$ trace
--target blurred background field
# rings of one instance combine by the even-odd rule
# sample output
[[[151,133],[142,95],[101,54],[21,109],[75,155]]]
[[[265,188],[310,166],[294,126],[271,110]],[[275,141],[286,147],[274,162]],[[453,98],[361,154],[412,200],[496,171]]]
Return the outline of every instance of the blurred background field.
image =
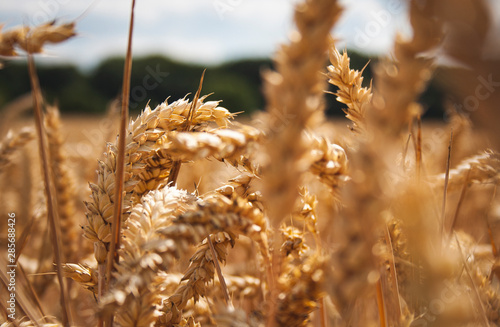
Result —
[[[244,115],[263,109],[264,101],[262,91],[261,73],[272,68],[271,59],[244,59],[213,66],[180,62],[158,55],[134,59],[131,81],[131,98],[130,111],[135,114],[140,112],[148,102],[153,107],[162,102],[168,97],[175,99],[183,98],[186,94],[194,92],[203,69],[207,69],[203,89],[206,94],[214,93],[213,99],[223,99],[222,105],[232,112],[240,112]],[[73,65],[39,65],[38,71],[43,93],[49,103],[57,103],[63,113],[82,115],[103,115],[113,99],[117,99],[120,92],[123,69],[123,58],[107,58],[92,70],[84,71]],[[10,62],[0,72],[0,108],[4,108],[20,97],[30,92],[28,71],[25,63]],[[444,114],[443,106],[444,98],[439,81],[439,70],[421,97],[421,102],[425,103],[426,117],[443,120]],[[377,61],[365,55],[350,51],[351,67],[360,71],[369,62],[364,74],[364,83],[367,87],[372,77],[371,66]],[[340,117],[344,115],[342,109],[344,105],[338,102],[331,95],[326,97],[328,115]],[[330,91],[334,92],[334,87],[330,86]]]
[[[214,92],[218,99],[223,99],[223,106],[233,112],[249,113],[263,108],[261,72],[272,67],[271,57],[276,51],[278,42],[285,42],[290,36],[293,6],[296,1],[193,1],[189,3],[148,0],[137,4],[133,54],[134,58],[131,82],[131,111],[137,113],[150,101],[153,107],[167,98],[178,99],[195,90],[202,70],[208,68],[203,88],[206,93]],[[21,24],[34,25],[55,19],[63,22],[77,18],[78,36],[57,47],[49,47],[37,59],[39,77],[47,102],[59,104],[61,112],[88,115],[103,114],[110,102],[120,94],[126,38],[123,32],[128,26],[127,12],[120,1],[81,1],[77,3],[61,0],[26,0],[22,4],[4,3],[0,6],[0,21],[5,24],[4,29]],[[380,55],[389,51],[396,31],[408,35],[409,27],[406,18],[406,2],[393,0],[345,2],[345,12],[333,32],[338,39],[337,48],[348,48],[352,68],[360,70],[371,60],[364,74],[366,87],[370,82],[372,77],[371,69]],[[0,73],[0,116],[6,105],[30,91],[28,72],[23,57],[5,63]],[[427,114],[423,117],[443,118],[443,100],[438,71],[422,96]],[[342,105],[331,96],[327,99],[327,115],[342,116]]]
[[[44,101],[45,121],[38,121],[39,130],[46,129],[48,161],[39,161],[37,149],[45,150],[43,131],[39,147],[34,129],[32,90],[22,40],[18,38],[19,57],[0,61],[0,136],[6,164],[0,175],[0,212],[16,212],[20,236],[19,264],[28,271],[20,291],[33,293],[29,300],[56,317],[51,322],[68,325],[63,297],[59,306],[54,266],[49,233],[50,204],[53,199],[62,221],[60,228],[66,265],[70,299],[76,325],[98,325],[99,314],[129,317],[134,327],[141,316],[173,320],[177,300],[199,296],[177,280],[175,291],[159,291],[166,268],[147,263],[149,253],[160,253],[164,264],[172,259],[155,237],[175,242],[174,251],[186,251],[167,272],[177,278],[198,259],[189,261],[194,249],[186,247],[185,236],[194,244],[212,235],[226,247],[241,234],[223,274],[259,281],[233,294],[248,326],[286,325],[280,315],[298,325],[326,326],[326,319],[336,326],[413,326],[425,319],[433,326],[451,326],[455,320],[470,326],[500,322],[499,276],[500,213],[497,190],[500,164],[497,102],[500,5],[493,1],[461,0],[449,16],[444,2],[376,0],[341,1],[346,9],[333,30],[339,11],[334,0],[310,0],[295,9],[296,32],[290,34],[294,1],[194,0],[185,2],[138,0],[130,91],[130,119],[140,118],[121,133],[129,141],[120,153],[117,143],[129,7],[120,0],[71,1],[65,0],[27,0],[21,4],[0,4],[0,22],[5,22],[0,38],[12,26],[30,25],[47,30],[46,21],[73,22],[77,35],[34,56]],[[206,235],[165,234],[160,225],[143,240],[133,237],[164,218],[155,214],[140,228],[133,227],[147,211],[143,205],[149,195],[165,191],[169,182],[201,199],[220,199],[215,207],[205,204],[173,212],[167,227],[176,227],[190,217],[206,217],[196,210],[209,208]],[[113,256],[110,244],[112,216],[119,159],[125,159],[126,198],[132,205],[122,213],[126,216],[119,274],[105,278],[104,261]],[[453,299],[455,306],[427,310],[450,286],[461,295]],[[184,281],[215,287],[210,274],[197,271]],[[233,229],[223,217],[251,219],[254,229]],[[204,104],[190,106],[183,98],[192,100],[206,68],[202,91]],[[183,318],[216,319],[213,313],[184,311]],[[144,253],[125,258],[127,247],[137,244]],[[139,297],[127,286],[138,279],[142,283]],[[210,294],[201,302],[218,311]],[[102,289],[106,284],[115,289],[108,300]],[[168,98],[169,102],[151,113],[147,106],[154,108]],[[214,266],[218,261],[208,257],[202,260]],[[6,246],[7,238],[0,236],[0,248]],[[58,196],[49,196],[51,183]],[[131,206],[137,215],[128,218]],[[228,123],[236,112],[236,124]],[[170,207],[161,203],[151,209]],[[409,16],[414,33],[409,32]]]

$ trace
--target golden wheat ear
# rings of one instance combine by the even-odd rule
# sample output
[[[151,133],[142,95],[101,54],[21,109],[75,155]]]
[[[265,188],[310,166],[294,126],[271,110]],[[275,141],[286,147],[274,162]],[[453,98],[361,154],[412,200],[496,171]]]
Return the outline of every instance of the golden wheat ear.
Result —
[[[75,22],[67,23],[58,25],[55,21],[53,21],[34,27],[19,27],[11,29],[5,32],[2,32],[3,25],[0,25],[0,56],[5,56],[9,57],[18,56],[17,49],[21,49],[30,54],[40,53],[43,52],[43,47],[48,43],[52,43],[54,44],[63,42],[76,35],[75,28]]]
[[[158,277],[160,272],[170,271],[176,258],[180,257],[187,249],[189,244],[184,238],[174,237],[165,241],[159,231],[170,226],[177,216],[195,206],[198,199],[185,191],[170,187],[165,187],[160,190],[152,191],[141,198],[141,202],[132,208],[129,218],[124,223],[122,246],[119,252],[120,260],[116,267],[116,276],[109,292],[103,299],[102,304],[104,312],[114,313],[116,322],[123,326],[133,326],[136,321],[146,325],[154,323],[160,316],[159,305],[163,297],[161,291],[155,285],[162,282]]]
[[[0,172],[11,163],[11,159],[15,152],[21,149],[29,142],[35,138],[35,131],[31,128],[27,127],[22,129],[16,133],[9,129],[9,131],[0,144]]]
[[[329,57],[331,65],[327,67],[327,71],[326,75],[329,83],[338,87],[338,91],[335,92],[336,100],[347,105],[348,109],[344,109],[347,118],[353,122],[352,130],[360,133],[364,133],[366,129],[366,111],[370,104],[372,96],[371,83],[368,88],[362,86],[363,80],[363,72],[366,67],[359,71],[350,68],[350,60],[345,50],[342,55],[335,47],[334,42],[331,38],[329,52]]]
[[[461,162],[454,168],[449,171],[448,190],[449,192],[453,192],[461,189],[461,188],[466,182],[481,184],[497,184],[500,178],[500,154],[492,150],[488,149],[482,153],[466,159]],[[443,185],[446,177],[444,173],[440,175],[435,176],[433,180],[439,185]]]
[[[18,45],[25,51],[29,53],[41,53],[46,43],[54,43],[54,44],[63,42],[75,36],[76,35],[75,28],[75,22],[67,23],[58,25],[55,20],[29,29],[29,31],[25,36],[25,40],[20,40]]]
[[[0,55],[3,56],[9,57],[18,55],[16,48],[17,47],[25,42],[26,35],[30,28],[24,27],[19,27],[11,29],[5,32],[2,31],[4,25],[2,23],[0,26]]]
[[[63,262],[76,262],[80,259],[77,244],[77,222],[75,221],[76,215],[75,201],[76,195],[74,181],[68,166],[67,158],[64,147],[64,142],[61,129],[62,125],[58,108],[54,106],[48,106],[46,114],[44,118],[47,135],[49,152],[52,164],[52,168],[54,176],[55,188],[58,206],[61,228],[61,233],[63,248]]]
[[[264,197],[274,204],[270,210],[270,216],[273,227],[278,228],[283,220],[290,212],[289,204],[294,202],[298,196],[297,192],[302,174],[304,170],[299,161],[307,151],[307,145],[303,139],[302,133],[305,129],[317,127],[324,118],[324,110],[323,91],[326,85],[320,73],[324,68],[329,39],[329,33],[342,12],[337,1],[319,0],[299,2],[295,8],[294,19],[297,28],[289,43],[280,47],[273,59],[276,65],[276,71],[267,72],[263,75],[264,83],[264,94],[266,98],[266,110],[269,114],[267,124],[270,131],[265,148],[266,163],[263,170],[264,192]]]

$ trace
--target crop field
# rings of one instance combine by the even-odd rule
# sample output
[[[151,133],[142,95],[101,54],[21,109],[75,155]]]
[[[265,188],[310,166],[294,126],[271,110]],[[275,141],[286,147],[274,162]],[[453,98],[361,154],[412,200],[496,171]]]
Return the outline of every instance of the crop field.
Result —
[[[53,22],[37,26],[0,29],[0,61],[21,55],[27,58],[32,92],[23,101],[7,105],[0,114],[0,327],[23,326],[384,326],[500,326],[500,197],[496,192],[500,179],[500,91],[500,55],[489,48],[489,39],[498,38],[486,1],[455,0],[407,1],[412,33],[408,38],[396,37],[391,54],[365,66],[373,72],[373,81],[363,83],[363,72],[350,67],[349,52],[338,48],[331,30],[342,16],[341,4],[333,0],[304,0],[295,5],[295,29],[288,42],[277,46],[272,67],[262,72],[265,109],[243,117],[224,107],[223,99],[203,91],[204,71],[195,90],[186,90],[186,97],[145,107],[139,115],[129,115],[131,52],[126,53],[122,94],[102,116],[61,115],[57,106],[42,99],[44,85],[37,82],[36,59],[47,43],[61,43],[78,33],[78,23]],[[427,105],[418,100],[438,68],[444,86],[446,122],[430,122],[422,118]],[[325,118],[325,98],[333,98],[344,106],[345,119]]]

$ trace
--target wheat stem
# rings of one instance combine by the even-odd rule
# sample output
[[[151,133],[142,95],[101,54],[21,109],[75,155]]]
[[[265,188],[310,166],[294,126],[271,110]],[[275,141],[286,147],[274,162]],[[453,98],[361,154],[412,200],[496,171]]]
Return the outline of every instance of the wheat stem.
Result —
[[[448,148],[448,152],[446,166],[444,185],[443,192],[443,197],[441,215],[441,233],[439,234],[443,235],[444,230],[445,218],[445,212],[447,199],[447,195],[449,178],[450,166],[451,158],[451,154],[453,135],[453,130],[451,130],[450,134],[450,138]]]
[[[421,117],[420,113],[417,117],[417,133],[416,154],[416,170],[417,180],[420,181],[421,174],[422,158],[422,130],[421,121]]]
[[[125,182],[125,151],[128,116],[128,111],[130,92],[130,85],[132,62],[132,39],[134,23],[134,14],[135,0],[132,0],[130,16],[127,50],[125,61],[122,91],[122,101],[118,143],[118,155],[116,159],[115,192],[115,200],[113,212],[113,218],[110,248],[107,259],[105,291],[108,292],[112,274],[113,263],[119,263],[119,257],[117,251],[120,245],[121,219],[122,215],[124,180]],[[105,320],[107,327],[112,327],[114,314],[113,316],[112,312]]]
[[[397,311],[396,313],[399,320],[402,315],[401,302],[400,293],[395,262],[394,248],[393,246],[392,239],[387,225],[386,223],[385,230],[385,236],[386,244],[388,245],[391,258],[390,259],[390,273],[392,285],[393,292],[397,305]]]
[[[231,299],[229,295],[227,286],[223,275],[220,266],[218,256],[216,252],[212,241],[210,235],[207,237],[209,246],[214,259],[213,261],[214,263],[221,287],[226,303],[226,304],[230,309],[234,309],[234,307]]]
[[[189,131],[192,121],[193,115],[195,111],[201,91],[205,73],[206,68],[202,73],[200,80],[199,86],[190,107],[188,114],[186,118],[185,124],[181,131]],[[167,182],[167,185],[171,186],[175,186],[179,173],[181,164],[181,160],[177,160],[172,163],[172,168],[171,168]]]
[[[376,284],[377,304],[379,316],[380,327],[385,327],[387,326],[386,317],[386,311],[385,304],[382,287],[381,279],[379,278]]]
[[[498,249],[495,243],[495,241],[492,230],[489,218],[489,214],[493,205],[497,192],[497,185],[495,185],[492,194],[488,208],[488,210],[485,216],[485,220],[487,225],[488,233],[492,250],[492,252],[495,258],[499,257],[498,256]]]
[[[449,232],[450,237],[452,232],[453,233],[455,226],[460,210],[461,207],[465,197],[467,189],[469,188],[469,178],[471,169],[469,169],[464,182],[457,206],[452,220]]]
[[[28,66],[33,99],[33,106],[35,114],[35,124],[37,132],[40,159],[42,163],[47,207],[47,213],[49,218],[52,244],[53,248],[58,280],[60,288],[60,303],[62,311],[62,321],[64,326],[70,326],[69,308],[67,299],[69,299],[65,282],[61,268],[61,247],[60,224],[57,206],[57,200],[55,197],[52,181],[49,159],[47,152],[47,147],[43,125],[42,101],[40,88],[35,68],[34,60],[31,54],[28,57]]]
[[[486,311],[480,296],[477,286],[474,281],[472,277],[472,275],[470,269],[464,256],[464,254],[456,233],[452,231],[455,237],[455,240],[460,253],[460,257],[464,268],[469,279],[473,289],[476,296],[476,300],[481,311],[481,317],[483,318],[483,322],[485,326],[489,327],[490,325],[487,316]]]
[[[28,290],[32,298],[35,303],[36,307],[39,311],[42,317],[45,317],[46,315],[44,311],[39,298],[35,291],[32,283],[27,277],[24,269],[22,265],[18,263],[19,270],[22,277],[22,278],[27,285],[28,286]]]

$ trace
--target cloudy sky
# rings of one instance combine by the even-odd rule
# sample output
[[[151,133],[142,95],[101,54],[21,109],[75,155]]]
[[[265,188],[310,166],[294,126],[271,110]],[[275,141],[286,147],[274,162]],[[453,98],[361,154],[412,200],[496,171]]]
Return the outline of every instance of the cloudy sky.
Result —
[[[137,0],[133,54],[137,56],[153,53],[163,54],[179,60],[209,64],[242,58],[271,56],[280,42],[285,42],[292,27],[291,22],[294,0]],[[21,24],[36,25],[49,20],[71,21],[76,19],[78,36],[63,44],[47,48],[44,61],[51,63],[68,62],[75,63],[85,68],[94,66],[102,59],[112,55],[121,55],[125,54],[131,0],[32,0],[12,1],[2,0],[0,6],[0,21],[6,24],[6,28]],[[340,47],[347,47],[370,53],[380,53],[389,49],[396,30],[405,32],[409,30],[405,22],[405,10],[399,0],[361,0],[351,1],[345,0],[345,13],[332,33],[341,40]]]

